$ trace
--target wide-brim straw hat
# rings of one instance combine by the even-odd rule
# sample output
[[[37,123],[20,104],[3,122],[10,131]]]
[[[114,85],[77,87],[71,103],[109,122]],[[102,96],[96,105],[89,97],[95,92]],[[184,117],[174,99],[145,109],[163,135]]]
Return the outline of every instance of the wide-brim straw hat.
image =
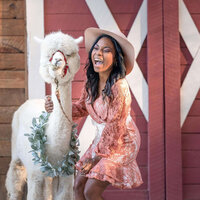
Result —
[[[130,73],[134,65],[134,48],[132,44],[131,44],[123,33],[115,31],[112,32],[105,30],[97,28],[89,27],[91,28],[87,28],[84,33],[85,37],[85,47],[87,51],[88,52],[89,52],[95,41],[100,35],[104,34],[108,35],[112,37],[118,42],[121,47],[124,54],[124,62],[126,69],[126,75]]]

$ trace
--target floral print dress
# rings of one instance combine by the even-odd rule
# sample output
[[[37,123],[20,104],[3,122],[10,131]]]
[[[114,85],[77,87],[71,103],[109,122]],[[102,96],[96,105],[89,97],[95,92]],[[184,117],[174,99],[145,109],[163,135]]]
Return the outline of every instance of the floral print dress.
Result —
[[[110,182],[114,186],[123,189],[138,187],[143,183],[140,171],[137,164],[136,159],[140,146],[141,140],[139,131],[130,115],[131,105],[131,97],[128,84],[126,79],[120,79],[113,85],[111,89],[113,97],[113,101],[106,98],[103,100],[102,96],[98,97],[92,105],[88,99],[86,91],[83,89],[80,100],[73,104],[72,110],[73,120],[76,120],[81,117],[86,116],[89,114],[93,120],[97,131],[96,136],[92,143],[85,153],[77,163],[76,167],[80,172],[86,158],[92,158],[96,155],[101,157],[100,161],[86,174],[86,177]]]

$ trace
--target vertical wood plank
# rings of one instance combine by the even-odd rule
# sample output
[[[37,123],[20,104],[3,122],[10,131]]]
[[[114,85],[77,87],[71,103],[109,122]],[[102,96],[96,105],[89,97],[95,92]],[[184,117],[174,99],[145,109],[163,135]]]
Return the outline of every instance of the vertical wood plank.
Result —
[[[25,61],[24,65],[25,71],[25,98],[27,101],[28,97],[28,54],[27,47],[28,49],[27,45],[28,47],[27,40],[27,34],[24,35],[25,43],[25,53],[24,51]],[[26,25],[27,24],[27,20],[25,19],[27,19],[27,14],[25,9],[24,11],[24,19],[26,20]],[[26,1],[23,2],[24,8],[28,7],[27,6],[26,3]]]
[[[148,135],[148,180],[149,200],[165,200],[165,177],[164,173],[165,169],[164,164],[164,124],[163,91],[163,29],[163,23],[162,19],[163,15],[163,10],[162,8],[163,4],[163,0],[148,0],[148,26],[147,49],[148,74],[149,96],[149,112]]]
[[[166,171],[166,200],[182,200],[182,172],[181,149],[181,139],[180,116],[180,45],[179,30],[178,23],[179,25],[178,12],[178,0],[164,0],[163,8],[164,14],[164,67],[165,101],[165,133]]]
[[[4,175],[0,175],[0,194],[1,200],[6,200],[7,199],[7,195],[5,185],[5,180],[6,176]]]
[[[9,166],[11,151],[11,126],[12,116],[14,112],[17,108],[25,99],[25,89],[26,85],[24,80],[26,76],[24,72],[25,72],[26,62],[25,58],[26,44],[26,32],[25,21],[26,17],[25,12],[25,0],[0,0],[0,26],[1,24],[0,33],[0,89],[0,153],[0,199],[5,200],[7,199],[5,184],[6,174]],[[24,200],[27,198],[23,198]]]

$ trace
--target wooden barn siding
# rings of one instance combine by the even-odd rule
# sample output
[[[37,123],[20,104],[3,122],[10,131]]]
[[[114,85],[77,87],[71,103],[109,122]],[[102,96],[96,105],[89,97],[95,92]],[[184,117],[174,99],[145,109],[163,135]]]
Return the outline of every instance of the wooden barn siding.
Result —
[[[183,200],[199,200],[200,198],[200,91],[199,91],[192,106],[188,115],[185,121],[181,130],[182,132],[182,158],[183,180]],[[182,83],[188,71],[193,60],[184,42],[181,37],[181,45],[180,43],[181,49],[181,83]],[[195,24],[200,32],[200,0],[184,0],[185,3]]]
[[[88,7],[84,0],[59,0],[59,4],[54,0],[46,0],[44,5],[45,9],[45,34],[49,33],[53,31],[61,30],[66,33],[71,34],[74,38],[84,34],[84,30],[88,27],[98,27]],[[133,116],[139,129],[141,133],[142,141],[141,150],[138,156],[138,162],[142,172],[144,183],[141,187],[134,190],[119,191],[111,187],[109,187],[105,194],[106,199],[115,199],[115,200],[123,198],[127,195],[127,199],[133,199],[137,198],[138,200],[147,199],[147,184],[148,180],[147,169],[147,123],[134,97],[133,96],[132,107],[133,111]],[[107,0],[106,2],[114,17],[119,27],[123,33],[127,35],[140,7],[142,0],[126,0],[122,2],[121,0]],[[84,43],[81,43],[79,51],[81,59],[81,67],[79,71],[76,75],[72,86],[72,90],[73,101],[77,100],[80,96],[80,88],[82,88],[84,83],[85,77],[84,67],[87,59],[87,54],[84,48]],[[138,56],[137,61],[146,80],[147,80],[147,46],[146,39]],[[84,118],[80,123],[79,130],[84,122]],[[50,93],[50,89],[47,85],[47,93]],[[114,190],[116,192],[111,192]]]
[[[148,180],[149,200],[165,200],[165,182],[164,147],[164,109],[163,107],[164,103],[163,94],[164,96],[163,81],[164,81],[163,72],[164,58],[163,45],[163,4],[162,0],[155,1],[153,0],[149,0],[147,14],[148,12],[148,24],[147,51],[148,59],[147,57],[148,65],[148,75],[149,97],[149,111],[148,134]]]
[[[24,16],[25,5],[24,0],[0,0],[0,199],[5,200],[6,198],[6,193],[4,185],[5,181],[5,178],[10,160],[11,146],[10,140],[11,132],[11,128],[10,124],[12,119],[13,112],[25,101],[26,82],[25,57],[25,20]]]
[[[164,18],[163,22],[164,26],[164,75],[164,109],[165,115],[164,119],[165,127],[165,174],[166,200],[182,200],[182,170],[181,139],[180,116],[180,50],[179,27],[179,23],[178,0],[164,0],[163,3],[163,14]]]

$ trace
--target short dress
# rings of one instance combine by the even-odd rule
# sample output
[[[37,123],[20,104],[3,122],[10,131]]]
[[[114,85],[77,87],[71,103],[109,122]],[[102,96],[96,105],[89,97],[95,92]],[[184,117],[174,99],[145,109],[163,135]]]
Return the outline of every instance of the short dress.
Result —
[[[134,188],[140,186],[143,182],[139,168],[136,159],[141,143],[141,138],[138,129],[130,115],[131,107],[131,97],[129,87],[126,79],[119,79],[111,88],[113,97],[112,100],[99,96],[92,105],[87,97],[87,93],[84,86],[80,100],[73,104],[72,111],[73,120],[76,120],[89,114],[91,117],[96,128],[96,135],[92,143],[84,154],[76,164],[76,168],[80,171],[86,159],[96,156],[100,156],[101,158],[99,162],[86,174],[86,177],[93,178],[103,181],[107,181],[115,187],[126,189]]]

